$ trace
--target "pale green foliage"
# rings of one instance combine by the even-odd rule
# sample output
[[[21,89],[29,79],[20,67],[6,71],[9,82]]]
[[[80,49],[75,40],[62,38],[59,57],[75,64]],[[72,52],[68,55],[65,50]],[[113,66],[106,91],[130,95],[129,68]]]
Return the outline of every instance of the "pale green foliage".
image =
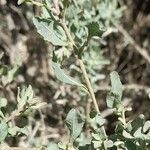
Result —
[[[51,9],[52,0],[44,0],[42,3],[31,0],[18,0],[18,4],[21,4],[25,1],[27,1],[35,5],[42,7],[42,16],[33,18],[33,22],[38,32],[44,39],[54,46],[53,50],[57,50],[61,53],[63,53],[61,58],[63,59],[64,52],[58,50],[68,50],[67,56],[74,55],[80,59],[84,58],[90,73],[95,71],[98,69],[95,65],[101,66],[110,63],[105,59],[89,61],[88,57],[94,59],[101,46],[101,41],[100,39],[105,31],[103,27],[109,28],[113,22],[117,23],[122,16],[122,14],[124,7],[119,7],[119,4],[117,0],[79,0],[75,1],[67,0],[60,1],[61,11],[60,16],[57,16]],[[122,99],[122,84],[117,72],[112,72],[110,75],[111,85],[111,89],[107,97],[107,106],[114,110],[114,114],[118,115],[118,120],[114,134],[110,135],[106,135],[103,129],[105,124],[105,120],[100,113],[91,112],[89,118],[86,118],[86,123],[88,123],[91,129],[91,133],[89,134],[84,133],[85,118],[80,113],[77,109],[71,109],[66,118],[66,124],[70,132],[70,140],[66,143],[61,143],[57,144],[51,143],[47,146],[47,150],[107,150],[146,150],[148,145],[150,144],[150,121],[145,121],[143,114],[134,120],[126,122],[125,113],[128,109],[124,107],[121,101]],[[18,88],[17,103],[17,108],[12,112],[11,117],[19,116],[28,110],[33,108],[37,108],[43,105],[34,96],[32,88],[30,85],[27,87],[22,89]],[[13,126],[7,123],[11,121],[8,115],[3,113],[2,108],[7,106],[7,100],[4,98],[0,98],[0,142],[3,142],[8,135],[15,136],[20,133],[26,133],[26,129]],[[65,74],[65,73],[56,62],[53,62],[53,67],[57,78],[61,81],[65,83],[82,87],[86,89],[84,85]],[[12,81],[17,70],[17,67],[9,70],[4,66],[0,70],[0,75],[7,75],[1,79],[4,86],[5,86]],[[61,20],[63,15],[66,17],[66,22],[74,41],[72,43],[67,36]],[[87,55],[89,48],[92,54],[91,56]],[[56,53],[53,51],[53,57],[54,59]],[[4,56],[1,53],[0,59]],[[94,49],[96,53],[93,55]],[[96,35],[96,42],[94,41]],[[90,70],[88,67],[90,63]]]
[[[53,45],[66,46],[67,44],[67,40],[65,35],[64,37],[65,33],[62,28],[58,23],[57,21],[51,20],[44,20],[39,18],[35,18],[34,17],[33,22],[37,29],[38,33],[39,33],[43,36],[44,40],[51,42]]]
[[[121,104],[122,93],[123,89],[122,88],[122,84],[119,77],[118,73],[114,71],[114,73],[113,71],[110,75],[111,81],[111,86],[112,84],[111,90],[107,97],[107,106],[111,108],[115,108],[119,109]]]
[[[0,143],[5,139],[8,133],[8,127],[6,123],[5,122],[1,122],[0,125]]]
[[[80,87],[84,86],[84,85],[80,83],[73,78],[65,74],[65,72],[61,69],[59,64],[54,62],[53,61],[53,66],[55,74],[58,80],[62,81],[63,83],[72,84],[70,85],[82,86]]]
[[[37,109],[44,105],[45,105],[45,103],[41,103],[36,97],[34,97],[33,91],[31,86],[30,84],[27,88],[25,87],[21,90],[22,89],[18,88],[17,101],[17,106],[16,110],[14,110],[8,117],[8,114],[5,114],[1,108],[6,107],[7,107],[7,99],[3,98],[0,98],[0,143],[4,141],[7,136],[15,136],[21,134],[26,134],[27,136],[28,131],[27,127],[20,128],[16,126],[12,125],[10,121],[16,117],[23,114],[24,113],[28,110],[33,109]]]
[[[7,104],[7,99],[5,98],[1,98],[0,96],[0,110],[3,106],[4,108]]]
[[[7,71],[7,75],[2,75],[2,80],[1,78],[2,82],[2,83],[4,86],[12,82],[14,78],[15,74],[17,71],[19,67],[18,66],[14,66],[13,68]]]
[[[73,141],[76,140],[76,139],[80,134],[83,128],[84,122],[84,121],[80,114],[78,110],[74,109],[70,110],[67,116],[66,120],[66,124],[68,127],[70,131],[71,138]]]
[[[59,148],[57,144],[53,143],[49,143],[49,144],[46,149],[47,150],[59,150]]]

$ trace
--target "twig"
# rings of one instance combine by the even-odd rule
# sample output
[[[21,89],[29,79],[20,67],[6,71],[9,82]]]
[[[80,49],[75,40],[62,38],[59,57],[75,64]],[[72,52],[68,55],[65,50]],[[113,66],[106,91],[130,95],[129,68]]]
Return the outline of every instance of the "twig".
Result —
[[[24,109],[18,109],[14,111],[13,111],[9,117],[5,118],[5,121],[8,122],[19,116],[23,110]]]
[[[95,109],[99,114],[100,112],[100,111],[97,103],[93,89],[91,83],[89,79],[86,71],[85,66],[82,60],[78,58],[78,61],[84,77],[86,84],[90,94],[90,96],[94,104]],[[75,45],[74,41],[67,26],[65,22],[65,18],[62,18],[61,22],[64,29],[68,37],[68,38],[72,44],[74,47]]]
[[[40,116],[41,120],[41,135],[42,145],[46,145],[47,144],[46,133],[46,128],[44,118],[45,118],[43,114],[42,113],[41,109],[39,109]]]
[[[150,64],[150,57],[148,53],[148,50],[145,49],[139,46],[136,42],[125,29],[121,26],[113,22],[113,23],[117,28],[123,35],[126,39],[128,41],[129,41],[130,44],[133,45],[136,51]]]
[[[26,143],[27,146],[29,146],[32,139],[34,139],[35,136],[40,126],[40,123],[38,122],[36,122],[36,124],[33,130],[32,129],[32,133],[30,134]]]
[[[100,112],[95,96],[94,91],[93,89],[87,73],[86,70],[85,66],[82,60],[78,58],[77,59],[78,61],[84,77],[88,90],[90,94],[90,96],[93,102],[95,109],[97,112],[97,113],[101,113]],[[64,15],[62,19],[61,18],[61,23],[68,37],[68,38],[74,47],[75,46],[76,46],[74,41],[66,24],[65,17]],[[104,126],[102,126],[101,129],[102,129],[105,136],[106,136],[106,132]]]
[[[82,71],[83,75],[85,79],[86,84],[88,88],[91,98],[94,104],[95,108],[98,113],[100,113],[100,111],[97,103],[93,89],[90,81],[87,74],[84,63],[83,62],[81,59],[78,59],[79,64]]]

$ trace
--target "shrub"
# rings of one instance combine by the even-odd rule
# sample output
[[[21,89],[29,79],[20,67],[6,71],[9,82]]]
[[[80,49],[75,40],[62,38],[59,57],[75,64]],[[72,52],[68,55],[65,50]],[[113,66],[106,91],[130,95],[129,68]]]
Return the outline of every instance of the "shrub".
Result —
[[[137,119],[126,121],[125,115],[126,111],[131,111],[131,108],[125,108],[122,103],[122,85],[118,73],[114,71],[110,74],[111,85],[111,89],[107,96],[106,101],[108,107],[113,110],[113,113],[118,116],[118,121],[116,124],[115,132],[111,135],[107,135],[105,128],[105,118],[102,117],[95,97],[93,89],[86,70],[87,69],[91,78],[95,75],[96,65],[106,65],[110,62],[102,56],[95,60],[96,53],[99,49],[103,39],[102,38],[107,28],[110,28],[113,22],[118,22],[122,15],[123,8],[118,8],[118,4],[117,0],[110,1],[106,0],[101,1],[96,0],[92,1],[88,0],[73,1],[69,0],[64,0],[60,2],[56,0],[53,1],[49,0],[44,0],[43,3],[32,1],[34,0],[19,0],[18,4],[25,2],[25,1],[42,8],[42,15],[34,17],[33,22],[38,32],[43,38],[54,46],[52,53],[53,67],[56,77],[61,81],[67,84],[80,87],[83,92],[90,97],[96,110],[90,112],[89,116],[85,116],[76,109],[71,109],[68,114],[65,122],[70,132],[70,137],[67,143],[62,143],[45,145],[45,149],[50,150],[76,150],[74,149],[83,150],[87,149],[92,150],[99,150],[103,149],[118,150],[124,149],[141,150],[147,149],[150,142],[150,121],[145,121],[144,115],[140,115]],[[37,108],[43,104],[40,103],[34,98],[32,88],[33,87],[29,86],[21,90],[18,87],[17,105],[17,109],[13,111],[10,117],[3,113],[3,107],[7,106],[7,101],[5,98],[1,98],[0,105],[0,115],[1,119],[0,128],[0,142],[3,142],[6,137],[10,135],[15,136],[19,133],[26,133],[25,128],[13,127],[11,124],[11,119],[25,112],[29,109]],[[80,67],[85,83],[83,83],[81,78],[76,79],[67,75],[60,65],[64,60],[67,61],[68,57],[74,57],[77,61]],[[5,85],[12,81],[16,69],[7,72],[7,82],[2,80],[3,84]],[[90,134],[85,127],[87,123],[90,127]],[[97,77],[92,83],[96,82],[98,79],[98,74]],[[85,63],[87,64],[87,68],[84,64]],[[94,55],[94,58],[91,56]]]

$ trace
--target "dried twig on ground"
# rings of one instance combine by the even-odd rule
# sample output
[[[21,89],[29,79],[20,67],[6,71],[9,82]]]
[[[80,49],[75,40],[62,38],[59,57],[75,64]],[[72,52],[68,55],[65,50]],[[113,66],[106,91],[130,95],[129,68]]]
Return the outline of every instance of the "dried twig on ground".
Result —
[[[139,46],[136,42],[125,29],[121,26],[113,22],[113,23],[116,27],[123,35],[127,41],[131,44],[140,55],[150,64],[150,56],[148,52],[149,51]]]

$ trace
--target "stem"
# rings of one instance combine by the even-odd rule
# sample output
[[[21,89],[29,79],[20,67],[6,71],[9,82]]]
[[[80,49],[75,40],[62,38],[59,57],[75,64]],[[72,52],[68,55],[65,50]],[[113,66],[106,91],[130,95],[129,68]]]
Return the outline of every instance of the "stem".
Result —
[[[123,124],[126,125],[126,121],[125,114],[125,110],[123,110],[122,113]]]
[[[100,112],[95,96],[94,91],[92,87],[91,83],[88,77],[88,74],[87,74],[85,66],[82,60],[78,58],[77,59],[78,61],[84,77],[88,90],[90,94],[90,96],[94,104],[95,109],[99,114]],[[67,26],[65,22],[65,18],[63,17],[61,21],[63,27],[65,31],[67,36],[68,36],[68,38],[74,47],[75,46],[76,46],[73,39]]]
[[[5,120],[7,123],[20,115],[23,110],[24,109],[18,109],[14,111],[13,111],[9,117],[5,118]]]
[[[97,101],[95,97],[94,91],[93,89],[87,73],[85,66],[82,60],[78,58],[77,59],[78,61],[82,72],[87,86],[89,93],[94,105],[95,109],[97,112],[98,113],[100,113],[99,107],[98,106]],[[68,38],[74,47],[75,46],[76,46],[74,41],[67,26],[65,21],[65,17],[64,16],[61,20],[61,23],[65,31],[67,36],[68,36]],[[107,136],[106,133],[104,126],[101,127],[101,128],[105,136]]]
[[[88,74],[87,74],[85,66],[82,60],[80,59],[78,59],[79,64],[82,71],[83,75],[85,79],[86,84],[90,94],[90,96],[93,102],[95,109],[99,114],[100,112],[95,96],[94,91],[92,87],[91,83],[88,77]]]

